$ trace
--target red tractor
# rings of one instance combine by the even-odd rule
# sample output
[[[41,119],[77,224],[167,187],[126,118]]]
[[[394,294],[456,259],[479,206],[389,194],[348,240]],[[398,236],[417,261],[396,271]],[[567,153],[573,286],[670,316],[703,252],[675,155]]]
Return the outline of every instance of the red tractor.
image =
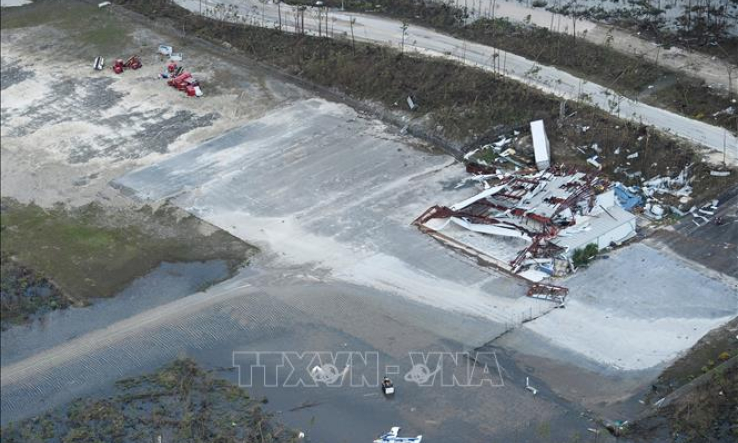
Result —
[[[116,74],[120,74],[127,69],[131,69],[135,70],[141,68],[142,64],[138,56],[132,56],[125,62],[121,59],[117,59],[114,64],[112,68]]]
[[[112,68],[116,74],[120,74],[124,71],[125,67],[124,63],[122,59],[117,59],[114,63],[113,67]]]
[[[126,68],[136,70],[142,67],[142,64],[138,56],[132,56],[126,61],[125,66]]]

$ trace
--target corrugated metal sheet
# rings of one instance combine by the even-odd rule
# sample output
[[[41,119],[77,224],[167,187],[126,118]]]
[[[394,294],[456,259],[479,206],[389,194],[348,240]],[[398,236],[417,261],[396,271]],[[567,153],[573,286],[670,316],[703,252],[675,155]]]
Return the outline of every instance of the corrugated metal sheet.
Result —
[[[564,230],[551,242],[559,246],[569,248],[568,253],[571,254],[576,249],[582,248],[591,243],[597,243],[600,249],[608,246],[614,242],[620,242],[629,238],[635,234],[636,224],[636,217],[618,206],[613,206],[595,216],[590,217],[586,227],[580,224]]]

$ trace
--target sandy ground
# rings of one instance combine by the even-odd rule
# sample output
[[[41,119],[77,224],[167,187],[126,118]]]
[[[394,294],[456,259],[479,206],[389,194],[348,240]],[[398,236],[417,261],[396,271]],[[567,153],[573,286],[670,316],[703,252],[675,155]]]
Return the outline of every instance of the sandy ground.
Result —
[[[708,157],[711,161],[718,162],[723,161],[723,151],[729,163],[734,164],[738,161],[738,137],[722,128],[707,124],[621,96],[614,91],[562,71],[492,47],[468,42],[425,28],[414,26],[407,30],[404,50],[413,51],[430,56],[447,58],[489,71],[498,72],[507,77],[556,96],[578,101],[585,97],[589,103],[613,115],[652,126],[662,131],[704,146],[712,151]],[[331,21],[332,35],[339,39],[351,34],[351,19],[356,18],[353,28],[357,40],[400,48],[403,40],[400,21],[385,17],[345,13],[334,9]],[[229,0],[224,3],[236,6],[242,16],[250,17],[253,24],[270,27],[277,27],[279,13],[278,8],[270,3],[263,4],[255,1],[239,2]],[[200,2],[193,0],[177,0],[177,3],[195,12],[200,10]],[[308,33],[318,35],[317,22],[305,19],[305,28]],[[285,12],[286,22],[284,29],[292,31],[289,18],[292,14]],[[202,7],[214,7],[215,3],[205,0]],[[252,11],[263,11],[263,14],[256,14]],[[497,67],[497,61],[501,61],[501,67]]]
[[[124,53],[107,55],[108,62],[129,53],[145,54],[142,69],[114,76],[109,69],[97,72],[91,68],[92,58],[89,62],[79,60],[73,47],[57,45],[56,57],[50,59],[41,48],[46,41],[64,39],[57,29],[46,27],[27,30],[4,31],[2,35],[2,94],[1,107],[2,129],[2,195],[47,206],[60,202],[73,205],[81,205],[97,199],[103,199],[112,203],[120,202],[107,186],[108,181],[128,170],[148,164],[242,124],[285,100],[299,97],[300,92],[289,86],[268,82],[259,71],[233,66],[222,60],[186,47],[177,48],[186,52],[187,65],[201,80],[218,87],[206,89],[207,99],[200,100],[187,97],[157,78],[164,65],[153,52],[162,39],[154,33],[140,29],[132,34],[132,42]],[[28,57],[28,53],[36,53],[38,57]],[[224,77],[223,72],[233,73]]]
[[[65,56],[63,39],[47,28],[3,32],[3,77],[9,68],[17,81],[3,85],[2,194],[27,201],[84,203],[93,200],[156,202],[167,200],[262,248],[264,252],[249,271],[199,294],[183,288],[180,296],[130,306],[123,315],[81,325],[75,313],[35,327],[27,334],[14,329],[10,350],[2,352],[2,423],[33,415],[77,396],[102,393],[117,378],[144,372],[180,354],[192,355],[212,366],[232,366],[232,350],[373,350],[405,368],[408,351],[438,349],[458,351],[477,347],[526,319],[551,311],[548,303],[526,298],[520,281],[485,268],[449,250],[409,225],[427,207],[440,201],[460,201],[475,190],[455,187],[467,174],[453,160],[345,106],[320,99],[244,67],[225,62],[195,48],[186,48],[204,77],[230,79],[201,100],[187,99],[155,79],[155,65],[117,77],[108,72],[96,74],[79,57]],[[529,336],[513,349],[500,349],[506,389],[488,390],[417,390],[404,383],[405,395],[385,404],[373,392],[262,391],[282,410],[319,397],[326,406],[284,417],[325,441],[343,441],[346,435],[372,435],[398,423],[437,439],[477,441],[493,436],[503,440],[538,434],[538,426],[548,424],[552,437],[562,441],[592,426],[575,403],[563,402],[553,384],[577,385],[569,370],[588,371],[588,390],[606,402],[636,391],[655,377],[654,368],[665,363],[734,310],[733,285],[704,277],[678,260],[642,245],[614,254],[610,261],[622,264],[622,272],[604,260],[585,273],[572,277],[572,307],[550,313],[516,330]],[[33,45],[54,35],[61,42],[58,59],[49,60]],[[625,278],[642,256],[653,262],[659,277],[650,280],[642,267],[638,278]],[[541,365],[527,369],[504,356],[506,352],[531,353]],[[134,33],[134,46],[146,39],[148,49],[167,37],[140,30]],[[629,357],[624,346],[612,345],[613,335],[637,348],[638,358]],[[535,398],[523,388],[526,374],[541,391]],[[659,290],[660,281],[674,274],[684,274],[671,285]],[[171,127],[165,143],[155,143],[157,131]],[[698,310],[689,293],[706,294]],[[75,87],[46,87],[75,78]],[[171,113],[188,112],[184,125]],[[190,122],[211,114],[196,130]],[[45,335],[65,338],[40,345]],[[80,176],[88,177],[87,186],[73,185]],[[58,72],[46,73],[48,64],[59,67]],[[84,100],[92,94],[111,100]],[[558,363],[542,363],[542,356]],[[159,125],[152,134],[147,125]]]

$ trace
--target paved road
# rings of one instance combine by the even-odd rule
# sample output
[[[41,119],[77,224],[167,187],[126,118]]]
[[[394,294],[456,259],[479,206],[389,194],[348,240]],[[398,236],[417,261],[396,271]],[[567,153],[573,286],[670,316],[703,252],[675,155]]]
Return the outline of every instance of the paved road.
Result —
[[[721,161],[725,150],[727,161],[732,164],[738,164],[738,138],[725,129],[710,125],[620,96],[615,91],[574,76],[565,72],[489,46],[467,42],[426,28],[412,26],[405,37],[406,49],[432,56],[440,56],[491,71],[497,70],[505,76],[558,96],[574,100],[584,97],[594,105],[614,115],[627,119],[641,122],[711,149],[714,153],[713,160]],[[400,48],[402,40],[401,22],[390,18],[358,14],[351,14],[333,10],[330,14],[329,22],[332,36],[351,35],[351,19],[355,18],[354,33],[357,40]],[[276,26],[279,14],[277,6],[270,3],[264,4],[254,0],[225,0],[223,3],[237,6],[242,19],[254,24],[270,27]],[[282,6],[281,11],[284,29],[294,30],[294,15],[289,7]],[[318,35],[318,25],[312,11],[307,11],[305,17],[305,31]],[[193,11],[200,11],[200,0],[176,0],[179,4]],[[204,0],[203,8],[213,7],[215,2]]]
[[[725,90],[729,87],[738,94],[738,81],[734,78],[729,86],[728,70],[732,69],[733,73],[738,72],[738,67],[723,60],[714,58],[705,54],[676,47],[667,49],[618,27],[598,23],[584,19],[576,21],[577,36],[597,44],[605,45],[611,35],[610,44],[612,48],[628,55],[637,54],[668,68],[684,72],[689,75],[703,80],[709,85]],[[556,32],[571,34],[574,29],[573,18],[547,11],[543,8],[531,8],[515,0],[478,0],[473,3],[481,6],[481,17],[505,18],[513,22],[527,23]],[[471,19],[477,18],[480,14],[474,9]],[[606,3],[602,6],[616,6],[617,3]],[[441,3],[445,0],[433,0]]]

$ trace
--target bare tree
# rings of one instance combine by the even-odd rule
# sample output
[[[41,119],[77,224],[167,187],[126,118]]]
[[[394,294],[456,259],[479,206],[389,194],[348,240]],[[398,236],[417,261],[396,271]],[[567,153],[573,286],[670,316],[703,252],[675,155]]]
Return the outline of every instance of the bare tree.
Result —
[[[261,18],[262,23],[261,26],[264,27],[265,25],[265,8],[266,4],[271,0],[259,0],[262,5],[261,15],[262,19]]]

